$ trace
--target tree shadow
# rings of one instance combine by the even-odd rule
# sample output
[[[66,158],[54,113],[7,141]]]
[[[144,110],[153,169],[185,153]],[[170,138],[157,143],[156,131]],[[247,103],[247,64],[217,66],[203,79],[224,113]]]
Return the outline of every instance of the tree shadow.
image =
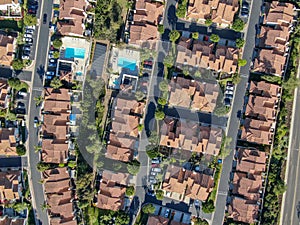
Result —
[[[45,73],[45,66],[41,64],[42,65],[38,65],[40,66],[36,69],[38,70],[36,71],[40,78],[42,80]]]

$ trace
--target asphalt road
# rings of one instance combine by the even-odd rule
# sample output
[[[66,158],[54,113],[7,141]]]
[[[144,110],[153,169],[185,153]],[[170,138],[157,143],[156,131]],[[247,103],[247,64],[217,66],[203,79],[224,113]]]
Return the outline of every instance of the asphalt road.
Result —
[[[287,224],[292,225],[299,225],[300,223],[300,181],[299,177],[300,167],[300,153],[299,155],[300,147],[300,117],[295,113],[300,112],[300,103],[299,105],[300,97],[300,90],[298,87],[296,93],[294,100],[294,103],[292,123],[290,137],[289,149],[288,158],[286,179],[285,181],[287,185],[287,189],[284,195],[282,205],[281,215],[281,219],[280,224],[283,225]],[[298,69],[298,79],[300,71],[299,72],[300,66]]]
[[[213,215],[212,225],[219,225],[223,224],[224,214],[229,187],[230,173],[232,169],[233,156],[236,145],[237,136],[239,128],[239,120],[237,117],[237,112],[243,109],[245,92],[248,81],[249,76],[249,72],[252,59],[253,50],[255,46],[255,40],[256,34],[255,25],[259,22],[259,18],[261,6],[263,1],[261,0],[256,0],[255,4],[251,4],[251,13],[249,19],[247,31],[244,37],[246,41],[242,58],[247,60],[247,64],[240,69],[241,80],[236,87],[230,117],[228,121],[227,134],[228,137],[232,137],[232,140],[230,148],[232,150],[228,157],[225,158],[223,162],[223,167],[219,183],[219,187],[217,195],[216,205],[216,209]],[[254,1],[251,2],[254,3]]]
[[[39,117],[40,111],[40,107],[36,107],[35,103],[34,98],[42,95],[43,85],[43,77],[45,65],[46,62],[49,42],[49,33],[48,22],[45,24],[43,24],[41,19],[39,28],[40,29],[38,41],[37,46],[38,52],[37,50],[35,66],[32,77],[31,98],[30,104],[29,119],[29,159],[32,193],[34,202],[35,215],[40,224],[47,225],[49,224],[47,212],[42,209],[41,205],[43,205],[45,200],[43,186],[38,182],[42,179],[41,174],[36,168],[37,164],[39,161],[39,154],[35,152],[34,148],[38,143],[38,133],[37,129],[33,127],[34,121],[34,117],[37,116]],[[40,14],[41,18],[44,13],[48,13],[48,21],[51,15],[52,6],[53,2],[49,0],[44,2],[42,6],[42,1],[39,1],[39,6],[42,7]]]

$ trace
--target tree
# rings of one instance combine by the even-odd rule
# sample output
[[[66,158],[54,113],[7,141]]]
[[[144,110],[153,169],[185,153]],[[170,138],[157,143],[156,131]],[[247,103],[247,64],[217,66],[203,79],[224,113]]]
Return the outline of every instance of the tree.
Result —
[[[167,103],[167,99],[166,99],[162,97],[161,96],[158,100],[158,102],[161,106],[165,106]]]
[[[135,192],[135,190],[134,186],[128,186],[126,189],[126,195],[129,196],[133,196]]]
[[[56,77],[54,77],[50,83],[50,86],[54,89],[59,89],[62,85],[62,83],[60,79]]]
[[[219,156],[220,157],[223,159],[224,159],[230,154],[231,150],[230,146],[232,142],[232,137],[224,137],[222,141],[221,150]]]
[[[149,137],[148,138],[149,143],[154,144],[152,145],[157,145],[159,141],[159,137],[156,131],[151,131],[151,133]]]
[[[278,84],[282,84],[281,83],[282,78],[277,76],[274,76],[265,75],[261,76],[262,79],[269,82]]]
[[[180,4],[179,2],[178,5],[176,12],[176,16],[180,18],[184,18],[186,14],[187,0],[182,0]]]
[[[169,90],[169,86],[167,81],[165,80],[164,80],[159,83],[159,87],[160,91],[165,92]]]
[[[26,154],[26,149],[25,145],[21,144],[22,145],[18,145],[16,148],[17,154],[20,156],[22,156]]]
[[[51,165],[46,163],[40,162],[37,164],[37,170],[40,172],[44,172],[46,170],[51,169]]]
[[[205,20],[205,25],[207,26],[211,26],[213,22],[212,23],[212,19],[209,18]]]
[[[217,116],[223,116],[227,114],[228,112],[229,114],[230,109],[231,108],[224,105],[221,106],[217,107],[214,109],[214,114]]]
[[[202,203],[202,211],[205,213],[210,213],[214,212],[215,209],[214,202],[213,200],[209,200],[206,202]]]
[[[143,128],[144,130],[144,125],[143,124],[139,124],[138,127],[137,127],[139,132],[142,132]]]
[[[241,18],[236,18],[238,19],[234,20],[232,27],[233,30],[237,32],[241,32],[244,28],[244,24],[245,25],[243,21],[244,20],[239,19]]]
[[[11,77],[13,78],[9,78],[7,82],[8,82],[8,85],[14,89],[19,90],[20,86],[21,86],[21,82],[19,78],[17,78]]]
[[[34,99],[36,106],[39,106],[43,101],[44,100],[42,96],[35,96]]]
[[[60,48],[62,45],[62,40],[57,38],[57,40],[56,38],[53,42],[53,47],[57,49],[61,49]]]
[[[142,207],[142,211],[146,214],[153,214],[154,213],[156,209],[154,205],[150,203],[151,204],[147,204]]]
[[[21,203],[15,203],[12,207],[13,209],[19,213],[20,213],[28,208],[28,204],[24,202],[19,202]]]
[[[33,147],[35,148],[34,149],[36,153],[38,152],[43,148],[41,146],[37,145]]]
[[[195,77],[200,78],[201,76],[201,72],[198,70],[196,70],[194,74]]]
[[[247,60],[245,59],[238,59],[238,65],[241,67],[245,66],[247,64]]]
[[[173,66],[174,66],[174,59],[173,55],[167,55],[164,59],[163,63],[165,67],[170,68]]]
[[[122,211],[119,211],[115,217],[115,219],[114,224],[117,225],[125,225],[129,224],[130,220],[130,219],[129,215]]]
[[[17,119],[16,114],[9,110],[7,110],[6,116],[6,120],[11,121],[15,121]]]
[[[54,53],[53,51],[53,56],[56,60],[57,59],[60,57],[60,52],[59,51],[55,51]]]
[[[141,91],[136,91],[135,96],[137,100],[137,101],[141,101],[146,97],[144,93]]]
[[[69,161],[68,163],[68,167],[71,167],[69,168],[74,169],[76,166],[76,161]]]
[[[159,24],[158,27],[158,32],[161,34],[163,34],[165,29],[164,30],[164,26],[161,24]]]
[[[156,145],[147,145],[146,148],[146,153],[150,159],[152,159],[160,156],[161,154],[159,152],[158,146]]]
[[[199,218],[195,218],[193,219],[194,225],[209,225],[209,223],[204,219]]]
[[[155,194],[156,194],[156,199],[159,200],[163,200],[164,196],[164,192],[161,190],[157,190]]]
[[[35,26],[37,23],[37,17],[34,16],[29,14],[25,14],[23,18],[24,25],[27,26]]]
[[[14,59],[12,63],[12,66],[14,70],[19,71],[17,70],[22,70],[24,67],[23,61],[19,59]]]
[[[192,34],[192,38],[196,40],[199,38],[199,33],[197,32],[193,32]]]
[[[215,43],[218,43],[220,41],[220,37],[218,35],[214,34],[213,33],[210,37],[210,40]]]
[[[139,172],[140,166],[140,162],[136,160],[133,160],[133,161],[127,164],[127,169],[130,174],[135,175]]]
[[[155,119],[158,120],[163,120],[165,117],[165,113],[162,111],[161,110],[157,110],[155,113]]]
[[[40,205],[42,206],[41,207],[43,211],[44,211],[50,208],[50,205],[46,204],[48,203],[44,203]]]
[[[245,42],[245,40],[240,38],[239,38],[237,39],[236,40],[236,47],[238,48],[242,48],[244,46]]]
[[[172,30],[169,35],[169,38],[171,42],[175,43],[178,39],[180,37],[180,33],[176,30]]]
[[[237,72],[233,74],[232,78],[232,82],[236,85],[239,83],[241,78],[239,72],[238,74]]]

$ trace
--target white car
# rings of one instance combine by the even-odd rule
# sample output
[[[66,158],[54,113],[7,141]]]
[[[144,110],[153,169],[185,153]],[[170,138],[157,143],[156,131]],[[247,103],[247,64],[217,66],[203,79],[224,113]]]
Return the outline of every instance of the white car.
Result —
[[[28,38],[32,38],[32,35],[27,33],[23,35],[25,36],[23,37]]]
[[[54,76],[55,74],[56,73],[52,71],[48,71],[47,73],[46,71],[46,75]]]
[[[26,26],[26,29],[30,29],[35,30],[37,28],[34,26]]]
[[[29,60],[29,56],[27,55],[22,55],[22,59],[25,60]]]
[[[34,31],[35,30],[30,29],[26,29],[26,34],[31,34],[32,35]]]
[[[226,90],[230,90],[233,91],[234,89],[234,87],[232,86],[226,86]]]
[[[24,41],[28,43],[32,43],[33,41],[33,39],[31,38],[24,38]]]
[[[18,91],[18,95],[25,97],[27,96],[27,93],[26,92]]]
[[[226,89],[225,94],[233,95],[233,91],[231,90],[227,90]]]

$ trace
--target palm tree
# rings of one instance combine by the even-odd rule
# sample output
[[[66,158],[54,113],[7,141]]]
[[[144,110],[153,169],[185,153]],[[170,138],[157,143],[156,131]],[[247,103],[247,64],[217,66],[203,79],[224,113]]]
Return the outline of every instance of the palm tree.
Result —
[[[53,89],[59,89],[62,85],[62,83],[60,79],[56,77],[54,77],[51,82],[50,85]]]

